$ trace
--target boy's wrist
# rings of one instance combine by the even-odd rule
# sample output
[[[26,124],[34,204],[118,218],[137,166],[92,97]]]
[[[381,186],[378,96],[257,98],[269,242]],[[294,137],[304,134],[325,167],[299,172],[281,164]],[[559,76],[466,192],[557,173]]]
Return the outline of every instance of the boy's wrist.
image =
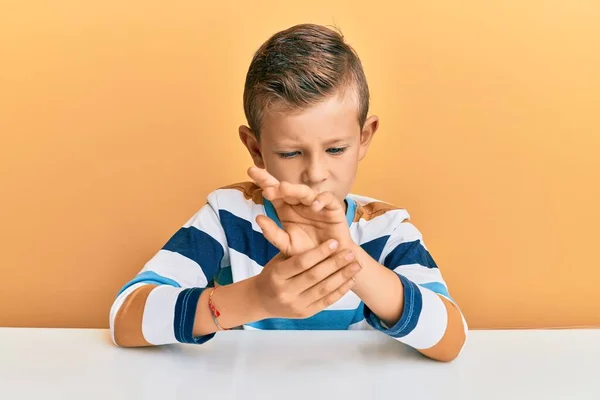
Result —
[[[356,283],[352,290],[361,298],[360,292],[364,290],[366,286],[365,282],[367,278],[370,273],[373,266],[373,262],[376,262],[361,246],[354,242],[353,241],[349,248],[355,256],[357,262],[362,266],[361,271],[357,273],[356,277]]]
[[[225,329],[229,329],[267,318],[267,314],[261,304],[253,278],[249,278],[244,280],[223,286],[219,286],[214,289],[208,288],[203,292],[199,299],[197,307],[193,330],[193,335],[197,337],[212,333],[219,330],[213,319],[212,312],[209,305],[209,298],[212,291],[213,295],[213,306],[218,312],[218,324]]]
[[[274,317],[269,314],[265,308],[261,299],[261,294],[257,284],[257,276],[252,277],[248,278],[244,281],[241,281],[246,283],[245,288],[245,298],[247,299],[251,312],[252,322],[257,321],[268,318]]]

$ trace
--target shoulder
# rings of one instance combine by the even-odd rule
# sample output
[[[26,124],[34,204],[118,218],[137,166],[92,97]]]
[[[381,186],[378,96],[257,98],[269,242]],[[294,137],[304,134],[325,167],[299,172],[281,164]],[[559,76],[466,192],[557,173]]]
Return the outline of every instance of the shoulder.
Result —
[[[256,205],[263,205],[262,189],[259,186],[252,182],[240,182],[225,186],[224,186],[216,190],[209,194],[209,198],[213,197],[218,200],[223,199],[229,199],[238,200],[241,202],[247,202],[249,201]]]
[[[215,211],[221,220],[222,224],[234,222],[239,223],[240,219],[248,222],[256,229],[255,220],[257,216],[264,213],[264,201],[261,188],[252,182],[239,182],[216,189],[208,195],[208,203]]]
[[[412,225],[409,221],[410,217],[408,213],[405,209],[383,201],[373,198],[351,194],[348,197],[355,202],[356,207],[353,221],[350,227],[350,230],[353,240],[369,253],[373,259],[379,260],[391,237],[395,237],[400,231],[404,231],[407,226]]]
[[[356,208],[354,218],[354,223],[368,223],[372,221],[398,223],[407,222],[410,220],[410,216],[406,209],[394,205],[374,198],[353,194],[349,194],[348,197],[355,202]]]

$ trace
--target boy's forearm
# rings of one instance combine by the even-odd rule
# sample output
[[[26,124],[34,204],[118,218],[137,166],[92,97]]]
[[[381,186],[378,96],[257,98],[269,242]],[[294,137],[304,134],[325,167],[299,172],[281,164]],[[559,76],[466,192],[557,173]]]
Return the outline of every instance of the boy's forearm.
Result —
[[[269,317],[260,304],[254,285],[254,277],[228,285],[218,287],[213,294],[213,302],[221,314],[217,319],[220,326],[225,329],[240,326],[244,324],[260,320]],[[213,333],[219,330],[212,317],[209,307],[209,294],[213,288],[207,288],[200,296],[197,307],[193,330],[193,335],[197,337]]]
[[[385,267],[380,264],[358,245],[354,245],[352,250],[359,262],[363,267],[356,277],[356,282],[353,291],[369,308],[376,315],[388,326],[392,326],[400,319],[404,305],[404,296],[403,285],[394,272]]]
[[[387,331],[390,335],[415,348],[423,354],[430,358],[442,361],[451,361],[457,356],[463,347],[466,339],[466,327],[462,314],[456,305],[445,297],[425,288],[420,288],[405,277],[400,278],[395,272],[380,264],[364,251],[361,247],[357,245],[353,250],[363,267],[362,271],[356,276],[357,280],[353,290],[363,301],[373,314],[387,326],[379,325],[379,329]],[[412,336],[411,340],[407,341],[407,328],[412,324],[426,326],[427,330],[420,329],[420,334]],[[440,335],[438,339],[431,341],[432,331],[436,331]],[[412,310],[408,315],[402,315],[405,308]],[[447,318],[441,318],[440,310],[444,310]],[[412,304],[404,304],[414,297],[420,298],[415,299]],[[405,320],[399,329],[401,318]],[[418,307],[418,312],[413,312]]]

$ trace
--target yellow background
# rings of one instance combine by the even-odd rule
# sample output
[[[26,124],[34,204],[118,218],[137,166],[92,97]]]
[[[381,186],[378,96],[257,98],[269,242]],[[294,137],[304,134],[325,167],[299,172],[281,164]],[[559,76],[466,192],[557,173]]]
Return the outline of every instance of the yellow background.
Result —
[[[319,0],[298,2],[128,1],[77,1],[0,2],[0,269],[0,326],[107,327],[109,308],[118,290],[205,201],[206,194],[220,186],[244,179],[250,160],[237,137],[237,125],[244,123],[242,100],[244,77],[253,53],[272,33],[300,22],[338,25],[362,58],[372,93],[372,113],[379,115],[382,123],[368,157],[361,165],[354,191],[408,208],[472,328],[600,325],[598,240],[600,188],[600,1],[500,1],[380,2]]]

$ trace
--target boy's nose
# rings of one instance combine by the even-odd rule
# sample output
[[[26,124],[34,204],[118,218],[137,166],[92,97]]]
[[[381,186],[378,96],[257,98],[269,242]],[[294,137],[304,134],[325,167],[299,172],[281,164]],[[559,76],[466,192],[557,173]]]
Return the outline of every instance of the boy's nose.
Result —
[[[318,187],[327,178],[326,173],[327,170],[325,165],[318,159],[313,159],[306,165],[302,179],[304,183],[312,188]]]

